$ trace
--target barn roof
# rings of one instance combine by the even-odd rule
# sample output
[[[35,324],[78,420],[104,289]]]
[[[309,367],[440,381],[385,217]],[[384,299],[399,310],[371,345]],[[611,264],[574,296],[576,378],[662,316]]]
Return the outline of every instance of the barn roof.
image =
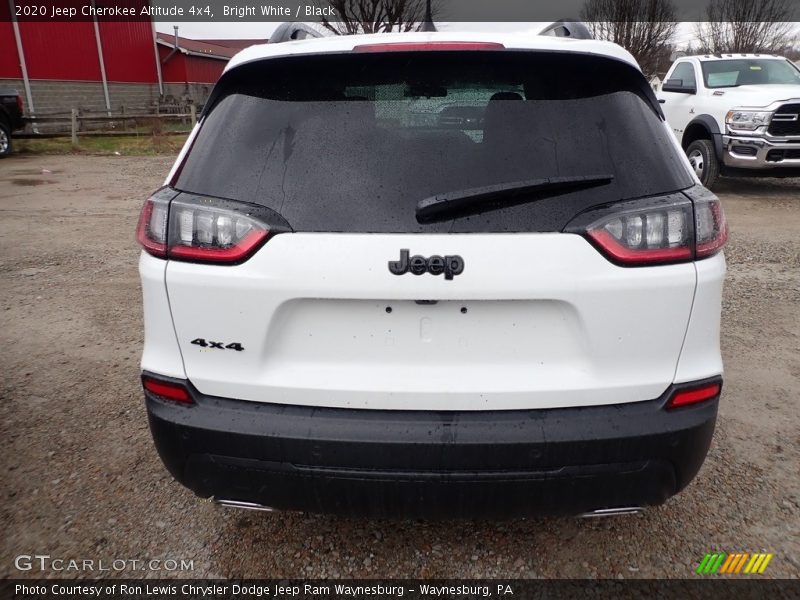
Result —
[[[254,44],[264,43],[267,40],[196,40],[179,36],[178,43],[180,51],[187,55],[199,56],[227,61],[242,49]],[[175,36],[173,35],[158,32],[156,38],[157,43],[170,48],[175,48]]]
[[[240,50],[256,44],[263,44],[268,42],[267,37],[262,39],[207,39],[201,40],[205,43]]]

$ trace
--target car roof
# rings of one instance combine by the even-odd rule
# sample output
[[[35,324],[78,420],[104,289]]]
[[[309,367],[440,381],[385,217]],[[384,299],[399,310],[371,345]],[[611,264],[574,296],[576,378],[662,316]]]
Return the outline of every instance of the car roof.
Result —
[[[639,65],[630,53],[617,44],[593,39],[575,39],[530,33],[466,32],[447,32],[403,32],[357,35],[331,36],[269,44],[254,45],[235,55],[226,66],[226,71],[258,60],[290,56],[351,52],[356,46],[376,44],[440,42],[483,42],[503,44],[507,50],[531,50],[569,52],[604,56],[630,64],[638,69]]]

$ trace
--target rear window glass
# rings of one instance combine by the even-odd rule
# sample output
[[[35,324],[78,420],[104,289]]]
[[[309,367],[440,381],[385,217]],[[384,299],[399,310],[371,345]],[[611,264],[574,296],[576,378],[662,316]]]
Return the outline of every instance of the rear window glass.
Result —
[[[264,205],[282,214],[296,231],[411,232],[558,231],[579,211],[598,204],[680,190],[693,184],[669,138],[644,77],[634,68],[609,59],[560,53],[486,51],[482,52],[434,52],[328,55],[271,59],[240,67],[225,75],[215,89],[196,140],[174,185],[178,190]],[[437,194],[539,178],[592,176],[613,174],[610,184],[442,222],[419,224],[414,213],[418,201]]]

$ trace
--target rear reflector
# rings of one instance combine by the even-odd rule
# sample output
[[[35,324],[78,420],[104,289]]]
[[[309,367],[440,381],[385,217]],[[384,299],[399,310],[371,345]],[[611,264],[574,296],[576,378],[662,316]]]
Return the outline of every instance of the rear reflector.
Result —
[[[403,42],[358,45],[353,48],[353,52],[402,52],[425,51],[472,51],[505,49],[504,45],[500,43],[486,42],[459,42],[423,42],[419,43]]]
[[[666,409],[672,409],[692,405],[712,399],[718,396],[721,390],[721,384],[718,382],[704,384],[698,387],[681,389],[675,392],[668,401],[665,406]]]
[[[170,400],[184,404],[193,404],[193,401],[186,387],[180,384],[162,381],[144,375],[142,379],[143,387],[148,391],[157,396]]]

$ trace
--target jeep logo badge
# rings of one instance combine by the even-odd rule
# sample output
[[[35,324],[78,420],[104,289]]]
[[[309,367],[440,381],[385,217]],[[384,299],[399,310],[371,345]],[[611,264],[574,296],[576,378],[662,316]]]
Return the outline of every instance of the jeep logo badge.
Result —
[[[436,255],[426,258],[420,255],[416,255],[409,257],[410,253],[408,249],[401,249],[400,254],[400,259],[396,261],[389,261],[388,265],[390,272],[396,275],[402,275],[410,271],[415,275],[421,275],[426,272],[436,276],[444,273],[445,279],[451,280],[457,275],[461,274],[464,269],[464,261],[462,257],[458,255],[453,255],[443,256]]]

